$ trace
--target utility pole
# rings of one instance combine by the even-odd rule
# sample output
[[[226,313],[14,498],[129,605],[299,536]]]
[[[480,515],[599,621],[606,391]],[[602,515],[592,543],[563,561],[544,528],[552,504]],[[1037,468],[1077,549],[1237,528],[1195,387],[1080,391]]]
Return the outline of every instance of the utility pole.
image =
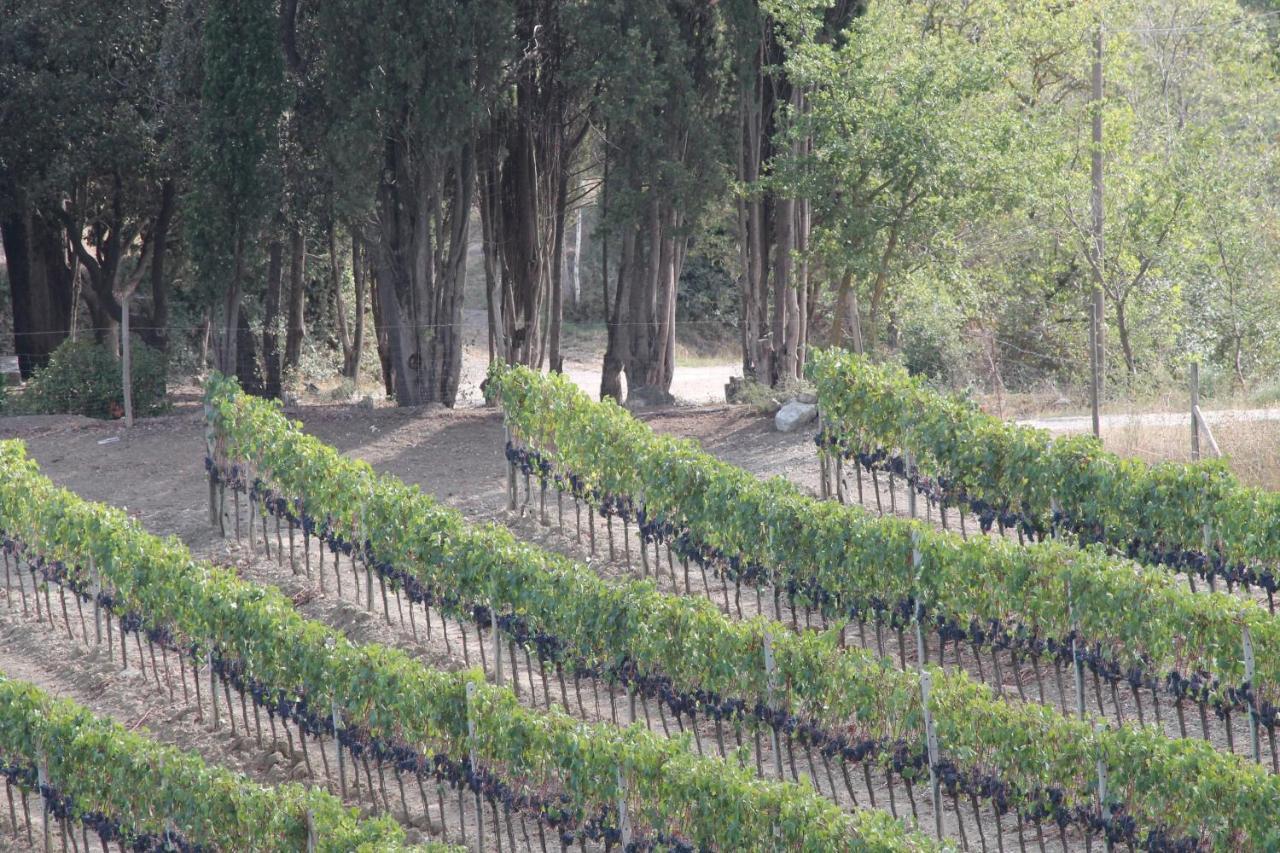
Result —
[[[1090,307],[1090,348],[1092,425],[1094,435],[1100,437],[1100,403],[1104,365],[1103,337],[1105,326],[1103,277],[1104,249],[1104,199],[1102,132],[1103,68],[1103,37],[1102,24],[1100,19],[1095,28],[1092,73],[1092,219],[1093,289]]]

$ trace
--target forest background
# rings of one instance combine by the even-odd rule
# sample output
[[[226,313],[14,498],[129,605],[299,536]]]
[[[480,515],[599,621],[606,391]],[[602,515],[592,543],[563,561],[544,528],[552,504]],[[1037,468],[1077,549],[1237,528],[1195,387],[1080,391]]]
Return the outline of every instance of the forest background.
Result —
[[[215,366],[268,396],[333,376],[376,385],[399,405],[458,402],[466,329],[477,328],[488,357],[558,369],[576,341],[599,362],[599,393],[646,403],[668,400],[678,360],[729,358],[755,383],[782,387],[798,381],[809,348],[836,343],[899,361],[944,385],[987,393],[1043,389],[1078,398],[1088,379],[1089,306],[1097,286],[1105,297],[1106,394],[1127,399],[1182,384],[1191,361],[1201,365],[1202,393],[1280,399],[1280,7],[1236,0],[874,0],[866,5],[846,0],[142,0],[113,4],[67,0],[4,0],[0,28],[0,227],[4,251],[0,346],[30,379],[58,349],[97,348],[99,368],[119,356],[126,315],[139,364],[160,377],[198,375]],[[1102,111],[1106,219],[1101,245],[1091,231],[1091,119]],[[1091,96],[1090,73],[1099,28],[1104,42],[1104,100]]]

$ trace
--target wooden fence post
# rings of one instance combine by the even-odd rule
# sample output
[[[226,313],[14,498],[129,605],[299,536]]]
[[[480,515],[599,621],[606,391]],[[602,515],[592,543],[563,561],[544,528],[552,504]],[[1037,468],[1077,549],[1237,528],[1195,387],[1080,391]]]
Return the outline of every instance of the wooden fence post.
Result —
[[[1252,639],[1250,630],[1247,624],[1242,627],[1243,658],[1246,672],[1246,679],[1250,686],[1250,693],[1256,695],[1255,691],[1256,687],[1254,683],[1256,670],[1256,664]],[[1261,763],[1259,724],[1256,708],[1256,702],[1251,699],[1248,706],[1251,734],[1252,752],[1255,762]]]
[[[938,751],[937,735],[930,708],[930,697],[932,686],[931,674],[926,670],[921,669],[920,680],[922,704],[925,726],[927,754],[930,776],[932,805],[934,814],[935,835],[939,839],[943,838],[940,783],[937,775]]]
[[[470,681],[466,685],[466,692],[468,739],[468,750],[469,760],[473,775],[476,771],[475,736],[475,723],[473,707],[476,693],[476,684]],[[481,796],[479,790],[475,790],[475,797],[477,821],[477,850],[482,852],[485,848],[484,841],[484,820]]]
[[[126,427],[131,428],[134,422],[133,415],[132,386],[131,353],[129,306],[131,291],[126,290],[121,297],[121,357],[123,404]]]
[[[1190,423],[1191,431],[1191,457],[1194,462],[1201,458],[1199,425],[1196,414],[1199,404],[1199,364],[1196,360],[1190,363],[1190,393],[1191,415]]]
[[[775,661],[772,644],[772,636],[770,631],[766,630],[763,637],[763,645],[764,657],[767,679],[767,703],[771,708],[775,706],[776,688]],[[771,740],[779,779],[785,779],[779,739],[776,727],[771,726]]]

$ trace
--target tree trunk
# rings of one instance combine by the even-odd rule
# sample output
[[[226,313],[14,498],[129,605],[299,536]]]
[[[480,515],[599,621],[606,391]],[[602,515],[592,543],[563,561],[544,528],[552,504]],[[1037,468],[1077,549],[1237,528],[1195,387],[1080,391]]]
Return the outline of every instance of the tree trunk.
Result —
[[[793,236],[795,201],[787,197],[776,200],[774,212],[773,282],[773,313],[770,337],[773,371],[771,375],[767,377],[770,385],[776,385],[786,380],[794,370],[794,357],[788,350],[791,310],[795,300],[793,284],[791,280],[791,268],[794,245]]]
[[[280,319],[280,302],[283,268],[283,246],[279,240],[272,240],[268,247],[268,265],[264,304],[264,316],[262,338],[263,359],[265,370],[265,396],[278,399],[282,397],[282,369],[278,330]]]
[[[580,206],[576,212],[574,247],[572,257],[572,283],[571,300],[576,309],[581,301],[581,253],[583,229],[583,219],[585,208]]]
[[[23,209],[0,218],[0,232],[7,262],[13,319],[14,345],[21,376],[29,379],[34,370],[47,364],[51,354],[67,336],[73,309],[71,271],[66,261],[62,228],[44,219],[32,209]]]
[[[1124,300],[1116,300],[1116,315],[1117,331],[1128,375],[1131,379],[1136,377],[1136,363],[1131,345],[1126,313],[1126,306]]]
[[[228,376],[237,374],[238,361],[237,356],[237,342],[242,284],[244,239],[238,235],[234,237],[232,279],[224,296],[222,310],[223,324],[219,343],[218,362],[219,371]]]
[[[632,327],[628,322],[625,309],[634,259],[636,238],[634,229],[629,228],[624,232],[617,273],[617,280],[611,313],[606,301],[607,344],[603,359],[600,398],[610,398],[620,403],[623,399],[622,376],[624,368],[624,354],[629,350]]]
[[[384,323],[380,294],[379,277],[378,267],[372,263],[369,268],[371,305],[371,312],[374,320],[375,338],[385,393],[388,399],[394,397],[394,369],[390,354],[388,336]]]
[[[290,269],[287,331],[284,364],[284,373],[296,370],[299,364],[302,341],[305,335],[305,238],[300,227],[295,227],[290,236]]]
[[[334,312],[340,347],[343,357],[343,375],[347,376],[346,369],[351,359],[352,343],[350,328],[346,316],[346,306],[343,294],[343,285],[337,251],[336,224],[330,221],[327,231],[329,262],[330,288],[332,292]],[[356,259],[353,253],[352,266],[356,265]]]
[[[354,316],[351,349],[344,352],[344,376],[355,381],[358,377],[364,342],[365,295],[367,286],[368,259],[361,238],[353,230],[352,237],[352,266],[355,295]]]
[[[768,196],[765,192],[741,196],[738,205],[738,227],[742,267],[741,284],[741,316],[744,377],[768,383],[772,369],[768,349],[769,316],[767,263],[769,258],[768,215]],[[771,118],[773,111],[772,85],[767,70],[768,39],[763,35],[756,47],[749,70],[744,73],[739,85],[739,122],[738,177],[744,186],[753,187],[759,182],[761,167],[771,154]]]
[[[554,213],[554,233],[550,272],[551,296],[549,326],[549,351],[550,369],[554,372],[563,372],[563,357],[560,349],[563,318],[563,299],[562,262],[564,246],[568,175],[564,169],[560,171]]]
[[[167,179],[162,183],[160,208],[152,232],[152,251],[150,276],[152,303],[149,329],[145,330],[143,337],[148,344],[162,351],[168,351],[168,303],[169,283],[165,275],[165,264],[169,232],[176,203],[176,187],[173,180]]]
[[[542,331],[540,312],[545,283],[542,273],[538,223],[539,201],[536,183],[537,171],[530,116],[522,116],[525,122],[518,122],[509,142],[509,152],[502,170],[501,183],[501,235],[500,240],[510,279],[514,312],[503,316],[507,323],[506,335],[511,341],[510,361],[522,364],[534,364]],[[522,83],[518,88],[518,99],[531,97]],[[532,107],[524,106],[520,113],[527,113]]]
[[[485,284],[489,353],[490,363],[500,356],[505,360],[509,360],[510,342],[506,336],[506,315],[504,311],[504,295],[507,289],[505,271],[497,230],[501,217],[501,198],[499,184],[499,167],[497,161],[497,131],[493,129],[483,135],[484,147],[480,157],[477,177]]]
[[[810,280],[808,259],[806,255],[809,245],[811,218],[810,214],[811,208],[808,200],[800,200],[797,204],[796,249],[799,256],[795,271],[795,292],[797,296],[796,333],[794,345],[795,357],[795,377],[800,380],[804,374],[811,320],[815,313],[817,289]]]
[[[209,352],[212,333],[212,308],[206,305],[199,328],[199,341],[198,345],[199,351],[198,359],[199,369],[204,372],[210,365]]]
[[[236,374],[242,389],[249,394],[261,397],[264,393],[264,387],[258,363],[255,338],[252,333],[246,312],[242,309],[238,312],[236,342]]]
[[[609,337],[602,372],[602,395],[621,399],[621,374],[626,378],[628,404],[649,405],[671,403],[670,387],[674,370],[675,315],[678,281],[685,251],[685,238],[680,236],[680,217],[672,206],[662,203],[655,197],[650,202],[646,219],[629,224],[625,229],[617,280],[614,312],[608,323]]]
[[[858,353],[863,353],[861,326],[861,319],[859,315],[856,289],[853,284],[853,272],[847,269],[841,278],[838,290],[832,337],[832,341],[834,345],[851,349]]]
[[[384,167],[377,198],[379,229],[379,270],[375,286],[387,338],[397,404],[407,407],[438,401],[452,407],[456,399],[462,356],[462,299],[469,218],[475,184],[475,152],[470,140],[424,164],[404,149],[404,141],[393,137],[387,141]]]

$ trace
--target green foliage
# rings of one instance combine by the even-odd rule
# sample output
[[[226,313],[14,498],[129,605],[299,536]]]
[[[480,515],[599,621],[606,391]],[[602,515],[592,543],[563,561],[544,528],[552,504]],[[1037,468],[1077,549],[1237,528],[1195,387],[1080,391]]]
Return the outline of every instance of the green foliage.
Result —
[[[723,259],[694,249],[685,261],[679,283],[678,322],[690,322],[711,331],[732,329],[737,325],[740,311],[740,302],[731,267]]]
[[[938,376],[931,350],[949,351],[958,363],[982,364],[989,381],[1028,386],[1045,377],[1076,382],[1086,334],[1081,308],[1091,284],[1090,43],[1095,21],[1106,28],[1104,139],[1106,194],[1105,250],[1101,268],[1107,301],[1107,345],[1111,380],[1177,371],[1189,353],[1230,367],[1238,384],[1278,363],[1277,269],[1274,241],[1277,221],[1277,68],[1267,22],[1231,0],[1114,0],[1085,4],[896,0],[872,4],[841,38],[813,38],[819,12],[796,0],[772,0],[764,5],[782,20],[791,41],[783,63],[789,77],[807,86],[809,102],[794,131],[812,140],[811,147],[775,161],[769,181],[813,200],[812,262],[830,282],[849,272],[860,301],[868,348],[909,349],[908,360]],[[912,291],[926,289],[938,310]],[[962,322],[941,324],[957,312]]]
[[[86,583],[91,558],[123,611],[140,614],[144,628],[163,628],[200,658],[207,650],[236,661],[271,694],[336,702],[346,722],[367,728],[371,736],[460,759],[471,751],[519,792],[563,791],[569,797],[563,805],[579,818],[611,807],[618,800],[618,770],[629,780],[634,824],[685,834],[692,841],[723,849],[762,850],[762,838],[812,850],[933,850],[932,842],[905,833],[900,823],[880,812],[845,812],[802,786],[760,780],[736,763],[694,756],[682,741],[656,737],[643,729],[581,723],[558,711],[538,712],[522,708],[511,690],[490,686],[475,672],[448,673],[427,668],[400,651],[376,645],[357,646],[336,631],[299,615],[283,592],[242,581],[231,571],[196,562],[178,541],[153,538],[120,510],[85,502],[43,478],[17,441],[0,442],[0,528],[15,541],[39,544],[41,556],[64,563],[73,580]],[[330,454],[310,444],[270,406],[246,408],[249,416],[229,439],[243,444],[259,426],[278,433],[288,454],[279,460],[317,477],[314,495],[345,496],[352,485],[368,486],[376,479],[366,464],[342,459],[343,471],[329,468]],[[367,514],[386,513],[415,530],[425,507],[415,502],[383,502],[372,492],[362,505]],[[237,406],[233,384],[216,376],[209,388],[209,402],[229,417]],[[341,529],[350,530],[360,519],[361,502],[346,501],[331,519]],[[401,539],[402,548],[432,547],[431,539]],[[468,683],[476,690],[469,712],[477,734],[468,736]],[[484,563],[494,565],[500,552],[487,552]],[[449,560],[447,543],[438,554]]]
[[[104,346],[87,339],[74,342],[68,339],[52,354],[49,364],[35,373],[14,405],[25,411],[42,414],[66,413],[98,418],[114,418],[123,415],[122,373],[120,360]],[[167,364],[164,354],[148,346],[135,336],[131,348],[132,399],[135,415],[142,416],[160,413],[167,406],[166,395]]]
[[[107,719],[99,718],[70,701],[54,699],[35,687],[0,674],[0,757],[7,764],[33,770],[43,765],[50,786],[69,799],[73,816],[103,815],[120,821],[125,841],[147,834],[163,836],[170,821],[189,843],[207,849],[274,851],[294,851],[307,848],[307,812],[311,813],[318,850],[339,853],[355,850],[415,850],[424,853],[446,853],[455,849],[445,845],[407,848],[402,828],[388,816],[361,822],[356,811],[321,789],[286,783],[272,789],[219,767],[206,765],[198,755],[160,744]]]
[[[1093,550],[1085,552],[1052,543],[1021,548],[1002,540],[962,539],[910,521],[872,518],[854,507],[808,498],[782,478],[766,482],[704,454],[696,443],[657,435],[611,402],[594,403],[563,377],[539,375],[526,369],[494,366],[488,380],[499,395],[513,433],[601,494],[641,496],[647,516],[668,520],[740,565],[764,567],[771,583],[796,589],[795,602],[838,619],[911,599],[921,600],[938,623],[1018,626],[1044,640],[1067,638],[1076,626],[1082,639],[1112,652],[1123,666],[1147,667],[1155,673],[1202,671],[1221,677],[1224,686],[1243,682],[1239,627],[1244,624],[1273,651],[1258,654],[1257,695],[1275,701],[1280,683],[1280,622],[1255,603],[1224,594],[1191,594],[1165,572],[1151,571]],[[1278,781],[1255,764],[1188,741],[1169,741],[1153,729],[1131,730],[1097,740],[1044,706],[1013,707],[992,699],[986,689],[959,676],[942,680],[947,721],[939,723],[943,753],[994,768],[1023,796],[1049,781],[1088,801],[1093,744],[1105,754],[1114,789],[1145,793],[1129,803],[1139,821],[1194,837],[1205,831],[1225,850],[1241,832],[1263,847],[1279,841],[1263,792]],[[796,707],[854,714],[872,732],[902,734],[919,721],[898,711],[916,690],[912,677],[840,669],[857,656],[832,656],[788,678]],[[811,704],[800,697],[823,682],[833,672],[840,686]],[[1226,808],[1204,790],[1229,786],[1234,806]],[[1193,764],[1205,778],[1189,785],[1183,768]],[[922,558],[918,569],[912,562],[913,538]],[[1079,623],[1070,625],[1069,604]],[[822,589],[820,600],[805,591]]]
[[[730,59],[724,33],[729,4],[691,4],[674,0],[650,3],[641,15],[627,3],[600,2],[585,4],[576,36],[588,44],[608,44],[610,49],[589,54],[594,61],[580,70],[595,80],[594,121],[607,130],[606,151],[610,163],[606,228],[620,232],[627,227],[647,229],[657,208],[670,209],[672,230],[683,238],[693,231],[708,206],[723,198],[728,186],[726,165],[733,153]]]
[[[850,447],[896,449],[914,454],[917,466],[926,477],[945,478],[956,491],[1001,511],[1013,511],[1031,519],[1038,528],[1047,529],[1055,500],[1060,511],[1074,524],[1121,549],[1138,542],[1138,556],[1145,558],[1168,549],[1210,552],[1232,565],[1273,566],[1280,562],[1280,494],[1242,486],[1219,459],[1187,464],[1168,462],[1153,465],[1105,452],[1096,438],[1081,436],[1051,440],[1046,431],[1010,424],[986,414],[968,402],[939,394],[898,368],[877,365],[859,356],[834,349],[816,353],[809,369],[817,388],[825,425]]]
[[[254,237],[275,201],[280,176],[273,156],[278,145],[280,115],[283,105],[283,64],[278,45],[278,18],[275,4],[264,0],[210,0],[203,28],[203,78],[193,157],[193,171],[187,222],[193,261],[199,278],[208,295],[222,295],[241,272],[236,267],[237,256]]]

